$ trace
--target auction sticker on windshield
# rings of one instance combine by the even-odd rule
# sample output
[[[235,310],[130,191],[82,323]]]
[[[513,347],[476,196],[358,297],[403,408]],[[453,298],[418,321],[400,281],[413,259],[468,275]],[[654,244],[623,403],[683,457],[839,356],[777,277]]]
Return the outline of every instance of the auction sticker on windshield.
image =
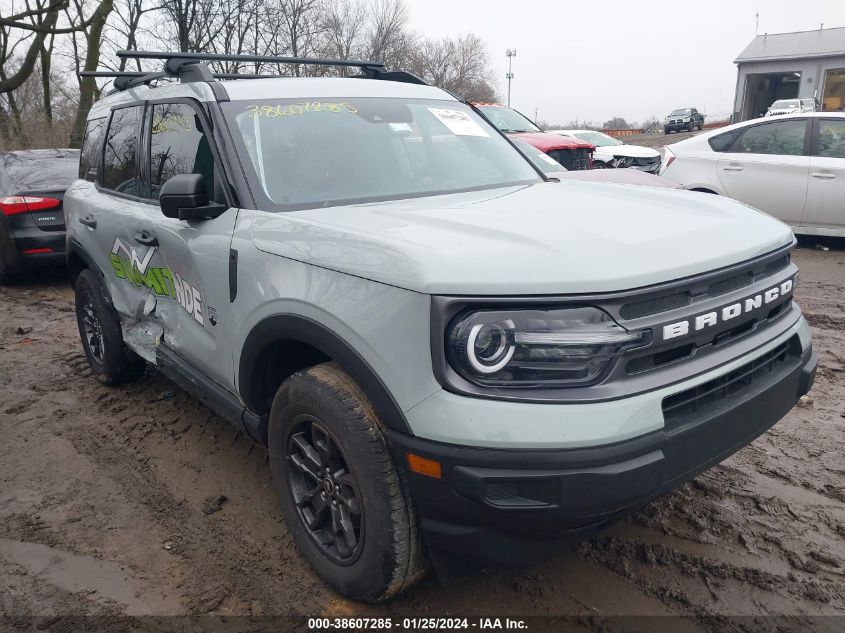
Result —
[[[465,112],[460,110],[432,108],[427,109],[454,134],[458,136],[479,136],[488,137],[489,135],[484,129]]]

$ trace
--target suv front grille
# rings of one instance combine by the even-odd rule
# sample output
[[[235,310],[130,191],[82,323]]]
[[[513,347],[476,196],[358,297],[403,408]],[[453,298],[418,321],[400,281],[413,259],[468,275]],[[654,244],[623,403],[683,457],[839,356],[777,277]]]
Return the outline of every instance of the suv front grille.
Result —
[[[791,368],[800,356],[800,342],[796,336],[772,350],[734,370],[722,376],[663,399],[662,409],[666,424],[670,425],[693,416],[701,416],[706,414],[708,408],[742,399],[754,387],[764,388],[780,379],[781,370],[787,367]]]
[[[669,311],[689,305],[693,300],[693,296],[697,300],[709,297],[715,297],[752,284],[785,269],[790,263],[790,256],[786,254],[775,259],[762,261],[738,273],[730,273],[720,276],[713,280],[704,288],[700,289],[692,287],[678,291],[672,293],[660,294],[650,298],[623,304],[619,310],[619,315],[626,320],[636,319]]]

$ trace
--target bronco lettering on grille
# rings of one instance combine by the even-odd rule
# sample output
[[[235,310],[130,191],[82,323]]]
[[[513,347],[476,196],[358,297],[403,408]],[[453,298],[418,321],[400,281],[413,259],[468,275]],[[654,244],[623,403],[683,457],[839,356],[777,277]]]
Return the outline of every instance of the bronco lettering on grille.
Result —
[[[766,305],[787,296],[792,292],[794,285],[794,279],[789,279],[776,286],[739,301],[689,319],[665,325],[662,329],[662,337],[663,341],[688,335],[692,332],[697,332],[757,310],[761,309]]]

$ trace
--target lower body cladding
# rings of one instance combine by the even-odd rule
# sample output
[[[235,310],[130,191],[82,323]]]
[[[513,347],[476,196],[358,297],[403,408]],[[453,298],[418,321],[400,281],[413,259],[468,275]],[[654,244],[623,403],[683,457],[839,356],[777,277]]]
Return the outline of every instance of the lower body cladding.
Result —
[[[460,572],[462,565],[529,566],[566,547],[586,538],[721,461],[755,439],[781,419],[812,386],[817,365],[804,318],[765,350],[750,354],[726,371],[702,382],[693,380],[676,385],[671,394],[662,389],[658,395],[663,416],[663,428],[625,440],[598,446],[558,449],[472,448],[393,433],[391,439],[398,462],[407,464],[408,453],[441,463],[440,478],[407,472],[411,494],[421,521],[421,530],[437,570],[447,576]],[[565,409],[567,405],[540,405]]]

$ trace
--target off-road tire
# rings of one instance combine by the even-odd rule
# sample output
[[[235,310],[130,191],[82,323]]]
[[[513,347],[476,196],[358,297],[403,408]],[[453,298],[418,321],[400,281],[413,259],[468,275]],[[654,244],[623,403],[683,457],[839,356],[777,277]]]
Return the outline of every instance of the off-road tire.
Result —
[[[415,513],[402,472],[392,459],[385,428],[361,388],[336,363],[325,363],[295,373],[282,384],[276,395],[271,409],[268,432],[269,452],[273,481],[287,525],[300,551],[327,585],[345,597],[366,602],[382,601],[408,588],[424,575],[427,568]],[[292,438],[301,427],[303,418],[316,421],[332,435],[356,483],[358,496],[363,510],[360,520],[362,538],[356,559],[344,564],[335,561],[322,548],[300,514],[294,495],[291,470]]]
[[[103,282],[95,272],[87,268],[79,274],[75,286],[75,303],[77,322],[84,351],[94,376],[101,382],[107,385],[117,385],[137,379],[144,373],[145,361],[128,348],[124,343],[119,318],[107,295]],[[102,346],[99,351],[93,348],[86,330],[86,318],[93,316],[96,321]]]

